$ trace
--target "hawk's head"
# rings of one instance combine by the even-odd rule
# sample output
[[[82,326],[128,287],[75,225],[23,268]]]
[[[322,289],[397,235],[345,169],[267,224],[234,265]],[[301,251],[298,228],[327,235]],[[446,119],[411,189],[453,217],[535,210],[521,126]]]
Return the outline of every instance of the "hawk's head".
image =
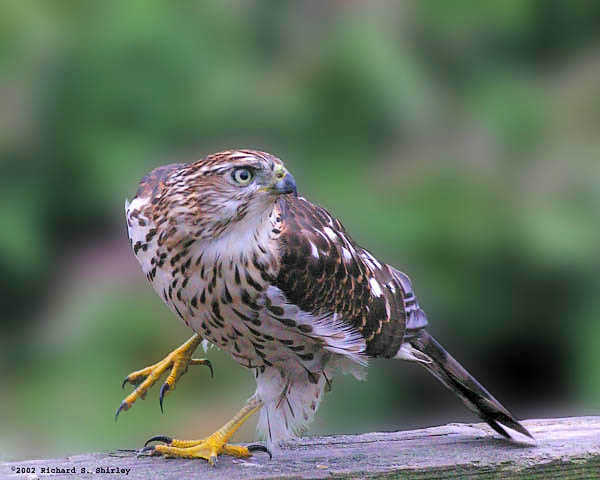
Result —
[[[296,187],[294,179],[285,168],[281,160],[267,153],[249,150],[237,150],[217,153],[183,167],[179,169],[165,181],[165,186],[160,203],[168,210],[169,223],[185,224],[196,237],[215,238],[232,231],[248,228],[270,214],[279,194],[296,194]]]

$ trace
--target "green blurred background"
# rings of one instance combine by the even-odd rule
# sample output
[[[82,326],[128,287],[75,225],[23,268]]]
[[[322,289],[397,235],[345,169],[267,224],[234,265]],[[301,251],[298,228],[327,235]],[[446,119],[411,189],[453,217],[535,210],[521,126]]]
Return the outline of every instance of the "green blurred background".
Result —
[[[205,368],[193,367],[165,402],[165,415],[160,415],[157,387],[114,423],[113,414],[124,395],[119,384],[126,374],[158,360],[190,335],[151,290],[130,251],[124,227],[123,203],[135,193],[138,180],[153,167],[174,161],[192,161],[214,151],[234,147],[259,148],[280,156],[296,177],[300,193],[330,209],[363,246],[411,275],[435,336],[519,418],[600,414],[600,219],[600,1],[414,1],[392,2],[324,1],[37,1],[5,0],[0,7],[0,186],[0,310],[0,459],[18,459],[141,446],[148,436],[160,433],[195,439],[223,424],[253,391],[253,376],[215,348],[207,353],[216,368],[213,380]],[[339,376],[323,404],[309,434],[422,427],[446,422],[475,420],[458,400],[418,367],[397,362],[373,361],[367,384]],[[235,439],[254,439],[253,421]]]

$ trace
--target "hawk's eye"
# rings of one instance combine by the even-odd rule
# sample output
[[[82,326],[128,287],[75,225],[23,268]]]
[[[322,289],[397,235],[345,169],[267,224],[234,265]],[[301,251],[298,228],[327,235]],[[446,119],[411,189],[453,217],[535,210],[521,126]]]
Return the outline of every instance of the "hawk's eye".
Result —
[[[235,182],[241,185],[246,185],[250,183],[254,177],[254,173],[251,169],[242,167],[243,168],[236,168],[232,173],[232,177]]]

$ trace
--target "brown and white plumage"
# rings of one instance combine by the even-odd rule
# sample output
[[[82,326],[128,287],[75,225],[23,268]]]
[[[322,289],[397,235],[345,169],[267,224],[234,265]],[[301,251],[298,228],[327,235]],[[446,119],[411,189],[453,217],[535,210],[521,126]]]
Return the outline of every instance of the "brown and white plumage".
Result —
[[[210,343],[229,352],[238,363],[254,371],[257,383],[256,396],[264,403],[258,427],[272,445],[301,432],[311,420],[336,370],[349,371],[359,378],[369,357],[395,358],[420,362],[462,398],[464,402],[503,435],[530,434],[426,333],[427,320],[416,299],[408,276],[381,262],[351,239],[341,224],[324,209],[295,194],[295,184],[280,160],[268,153],[238,149],[216,154],[190,164],[175,164],[156,169],[143,179],[136,196],[126,207],[129,238],[142,269],[158,294],[181,320]]]

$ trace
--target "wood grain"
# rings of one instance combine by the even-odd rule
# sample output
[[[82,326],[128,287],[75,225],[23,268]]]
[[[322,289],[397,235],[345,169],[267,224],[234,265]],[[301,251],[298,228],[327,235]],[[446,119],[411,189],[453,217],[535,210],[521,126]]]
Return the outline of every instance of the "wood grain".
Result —
[[[324,437],[307,437],[287,444],[269,461],[267,455],[259,454],[247,460],[222,457],[215,468],[200,460],[168,459],[157,457],[137,456],[135,449],[73,456],[61,459],[35,460],[0,464],[0,479],[67,478],[126,479],[305,479],[309,478],[402,479],[501,479],[506,478],[529,479],[600,479],[600,417],[575,417],[570,418],[524,421],[525,425],[538,441],[537,446],[524,446],[512,444],[496,436],[486,424],[453,424],[421,430]],[[41,467],[75,469],[76,474],[42,474]],[[128,473],[95,473],[97,468],[129,469]],[[14,472],[19,467],[36,467],[35,475]],[[81,475],[82,467],[90,472]]]

